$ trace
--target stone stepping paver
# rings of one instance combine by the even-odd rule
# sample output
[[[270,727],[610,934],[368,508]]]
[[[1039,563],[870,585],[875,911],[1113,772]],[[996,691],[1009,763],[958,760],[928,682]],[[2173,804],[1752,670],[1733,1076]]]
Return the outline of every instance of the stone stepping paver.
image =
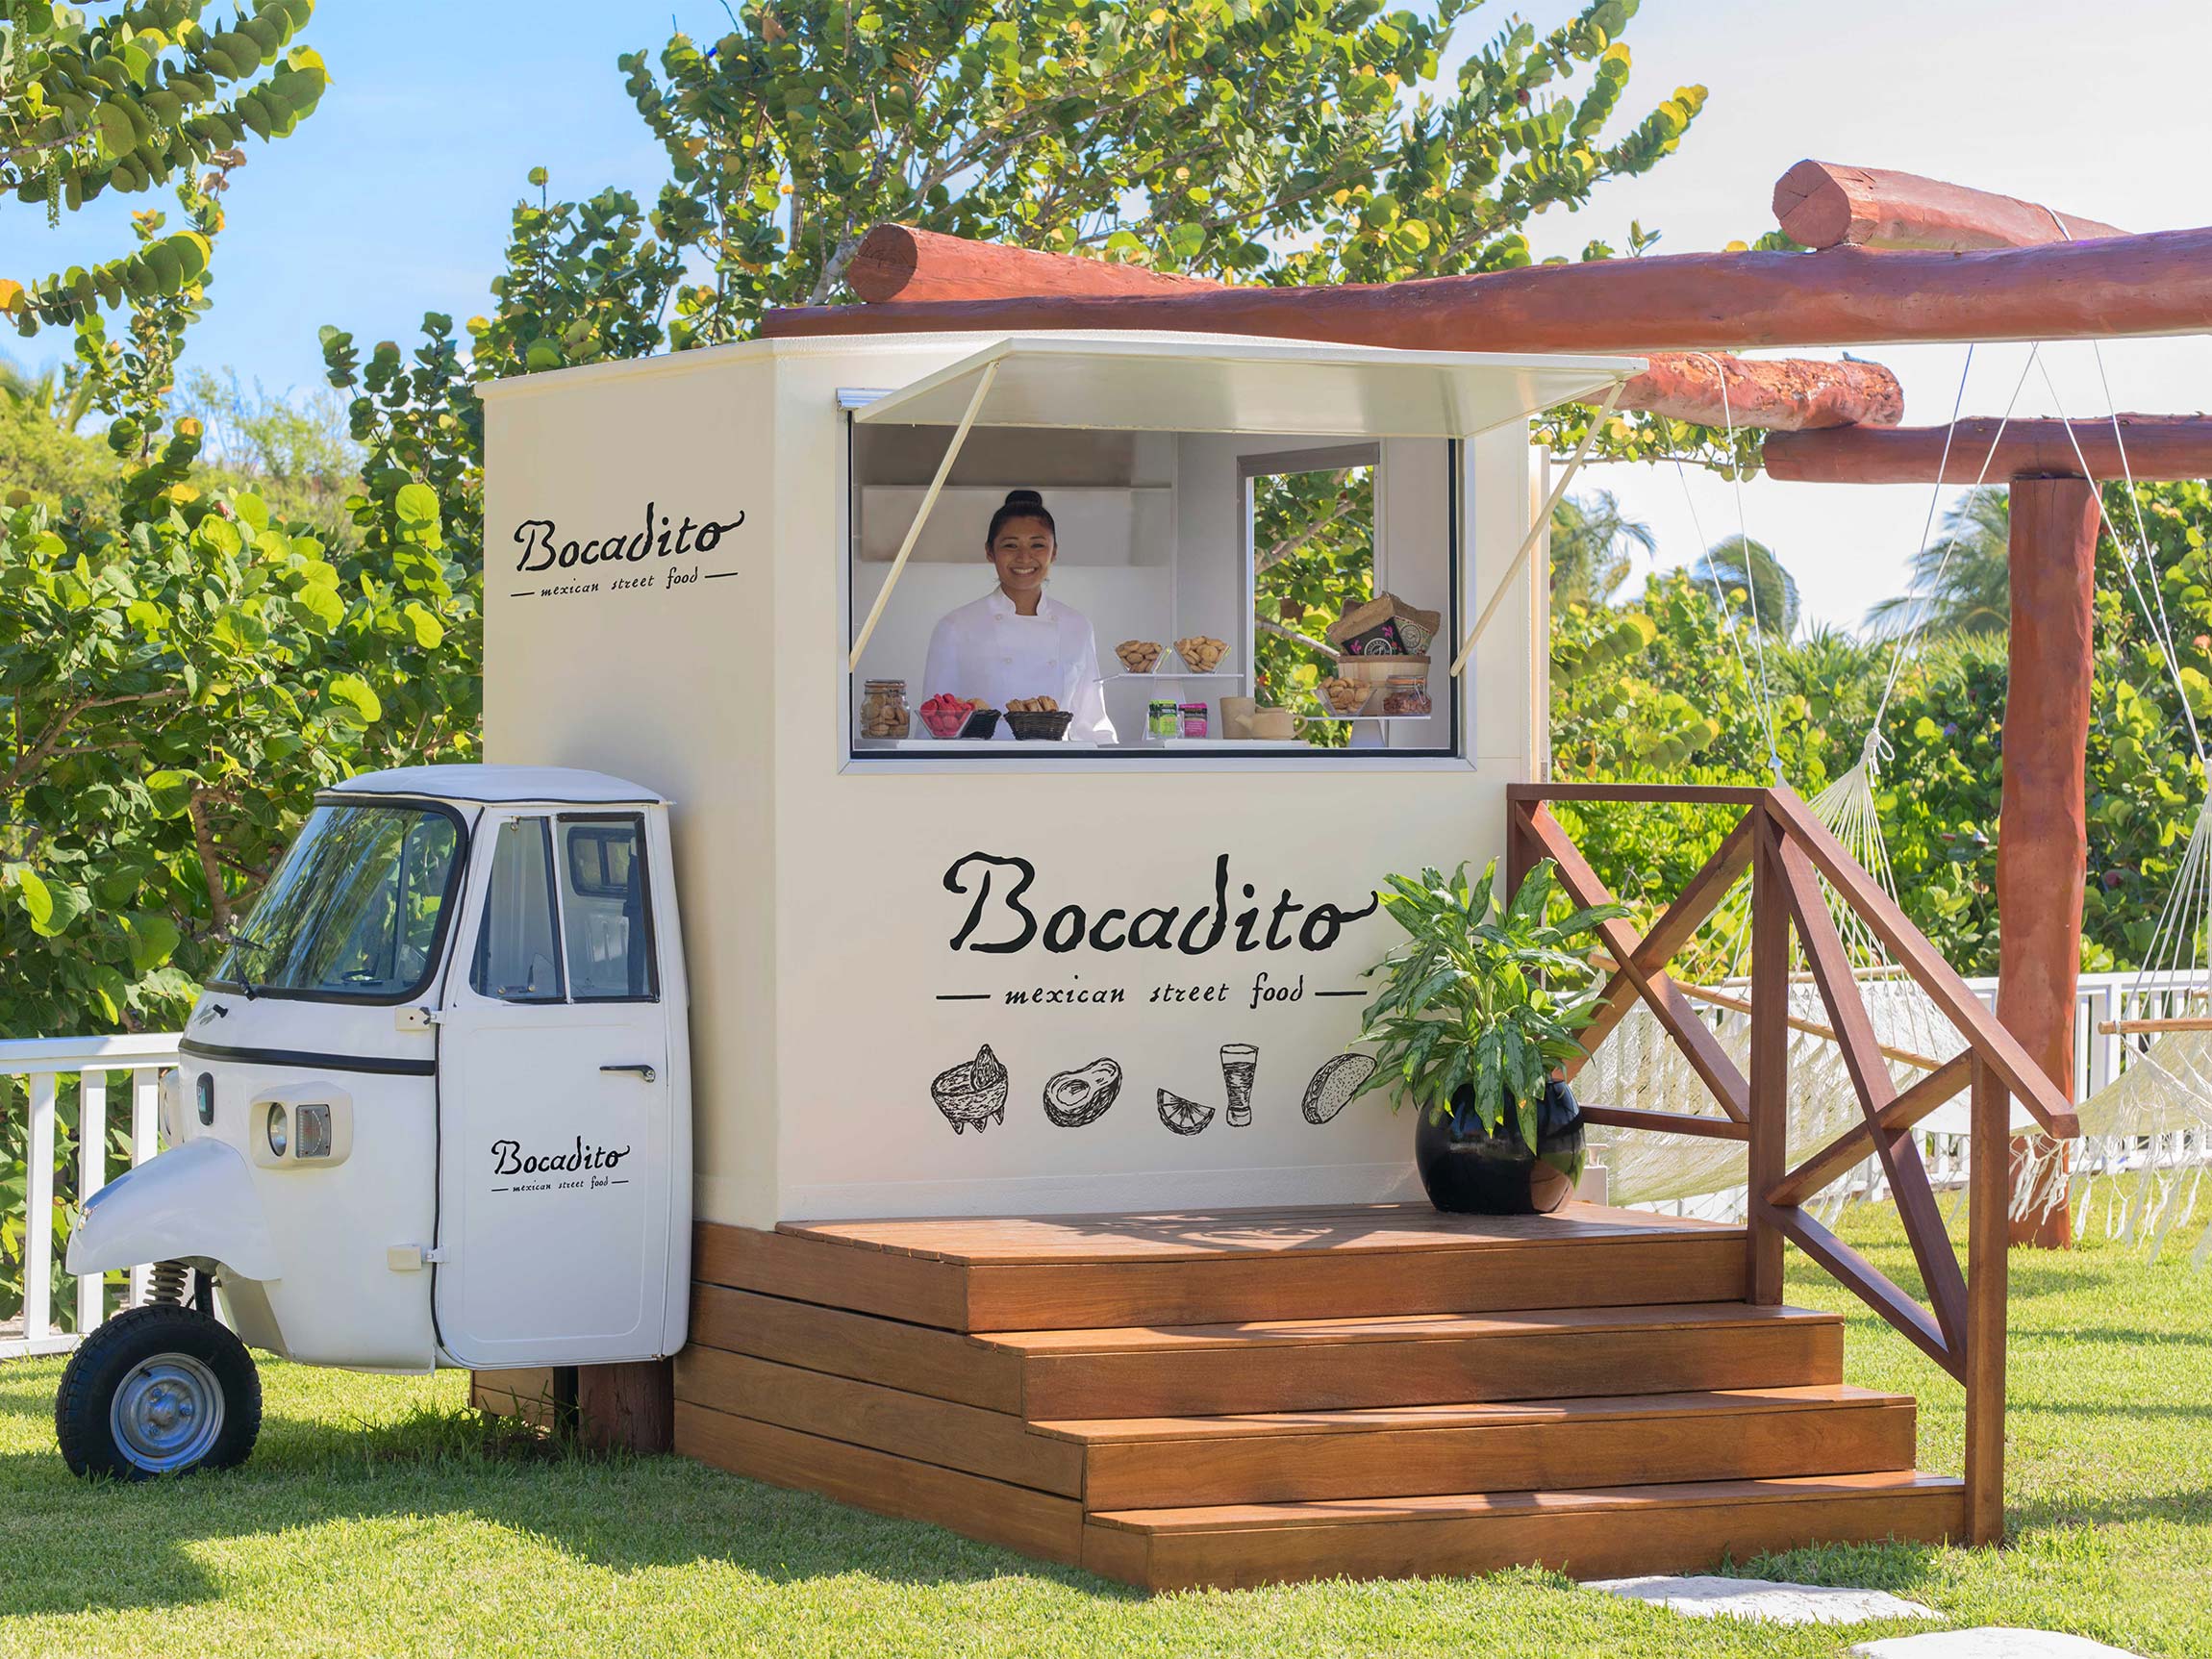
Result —
[[[1855,1646],[1848,1650],[1862,1659],[2139,1659],[2131,1652],[2085,1638],[2063,1633],[2006,1627],[1979,1627],[1971,1629],[1882,1639]]]
[[[1665,1606],[1677,1613],[1699,1618],[1729,1618],[1786,1624],[1838,1624],[1895,1619],[1941,1620],[1943,1616],[1931,1609],[1882,1591],[1707,1575],[1681,1576],[1652,1575],[1585,1583],[1584,1587]],[[1997,1659],[1994,1654],[1962,1655],[1960,1659]],[[1931,1653],[1925,1659],[1948,1659],[1948,1655]],[[1903,1659],[1924,1659],[1918,1652]],[[1885,1651],[1878,1659],[1893,1659]]]

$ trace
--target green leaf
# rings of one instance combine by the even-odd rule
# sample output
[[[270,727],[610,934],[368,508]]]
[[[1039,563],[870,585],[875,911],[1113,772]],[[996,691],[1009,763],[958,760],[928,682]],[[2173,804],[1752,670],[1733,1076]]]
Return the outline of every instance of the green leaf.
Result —
[[[239,532],[231,522],[215,514],[210,514],[201,520],[194,533],[194,540],[205,549],[224,557],[236,557],[242,547],[242,541]]]
[[[171,818],[183,816],[188,810],[193,791],[201,781],[194,773],[174,769],[162,769],[149,774],[143,781],[158,817]]]
[[[133,966],[136,972],[142,975],[166,964],[182,939],[177,923],[160,913],[139,911],[127,914],[124,920]]]
[[[403,608],[402,616],[410,625],[415,643],[425,649],[437,648],[444,638],[444,626],[418,602],[411,602]]]
[[[16,863],[6,867],[8,881],[15,890],[17,903],[30,918],[34,931],[43,937],[52,937],[61,930],[53,924],[55,907],[52,892],[42,878],[27,864]]]
[[[440,505],[437,493],[426,485],[416,482],[404,485],[394,495],[394,510],[402,524],[412,527],[436,526],[440,521]]]
[[[295,590],[292,595],[293,601],[310,614],[325,632],[336,628],[343,618],[344,605],[336,589],[328,586],[310,584]]]
[[[339,708],[350,712],[352,716],[363,725],[373,723],[382,716],[382,705],[376,694],[363,678],[356,674],[345,673],[332,676],[323,689],[335,714]]]

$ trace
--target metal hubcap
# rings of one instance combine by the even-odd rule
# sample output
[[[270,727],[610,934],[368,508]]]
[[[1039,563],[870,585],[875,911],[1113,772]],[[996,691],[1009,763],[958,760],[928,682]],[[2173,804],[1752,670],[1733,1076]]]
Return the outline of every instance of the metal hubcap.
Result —
[[[117,1449],[136,1467],[155,1473],[189,1468],[206,1456],[220,1434],[224,1414],[222,1391],[210,1370],[199,1360],[187,1354],[169,1353],[153,1356],[133,1368],[116,1390],[111,1408],[111,1425]]]

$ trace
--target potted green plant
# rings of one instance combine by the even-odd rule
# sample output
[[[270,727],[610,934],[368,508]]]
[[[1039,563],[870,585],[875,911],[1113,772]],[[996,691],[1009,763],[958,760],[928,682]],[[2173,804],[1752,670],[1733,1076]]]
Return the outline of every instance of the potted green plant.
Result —
[[[1425,868],[1418,880],[1393,874],[1381,902],[1408,937],[1369,972],[1389,982],[1366,1012],[1361,1041],[1377,1043],[1376,1068],[1360,1092],[1381,1089],[1417,1107],[1416,1158],[1424,1188],[1439,1210],[1482,1214],[1549,1213],[1571,1195],[1585,1163],[1583,1120],[1571,1090],[1553,1072],[1584,1052],[1577,1036],[1596,1015],[1595,970],[1576,947],[1599,922],[1626,914],[1619,904],[1579,909],[1553,922],[1546,919],[1555,866],[1547,859],[1533,867],[1507,904],[1495,897],[1496,862],[1470,886],[1463,864],[1450,879]]]

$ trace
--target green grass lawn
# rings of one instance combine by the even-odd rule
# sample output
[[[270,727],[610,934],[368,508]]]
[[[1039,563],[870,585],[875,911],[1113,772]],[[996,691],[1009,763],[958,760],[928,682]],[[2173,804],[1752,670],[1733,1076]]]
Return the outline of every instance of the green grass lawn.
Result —
[[[1829,1655],[1895,1626],[1789,1631],[1685,1621],[1529,1571],[1478,1580],[1348,1584],[1145,1597],[1077,1571],[1048,1568],[925,1525],[895,1522],[676,1460],[567,1458],[485,1426],[465,1406],[465,1379],[395,1380],[265,1365],[266,1420],[258,1452],[242,1470],[144,1487],[86,1487],[67,1475],[53,1449],[50,1412],[59,1361],[0,1365],[0,1652],[51,1654],[448,1653],[892,1654],[1391,1654]],[[2095,1246],[2067,1256],[2014,1256],[2009,1547],[1998,1551],[1879,1546],[1805,1550],[1745,1564],[1753,1575],[1885,1587],[1932,1605],[1957,1622],[2056,1627],[2150,1654],[2212,1656],[2212,1277]],[[1849,1314],[1848,1374],[1855,1383],[1914,1391],[1922,1399],[1923,1468],[1957,1470],[1961,1393],[1824,1277],[1793,1257],[1792,1299]],[[1913,1282],[1895,1225],[1873,1214],[1846,1228],[1899,1282]]]

